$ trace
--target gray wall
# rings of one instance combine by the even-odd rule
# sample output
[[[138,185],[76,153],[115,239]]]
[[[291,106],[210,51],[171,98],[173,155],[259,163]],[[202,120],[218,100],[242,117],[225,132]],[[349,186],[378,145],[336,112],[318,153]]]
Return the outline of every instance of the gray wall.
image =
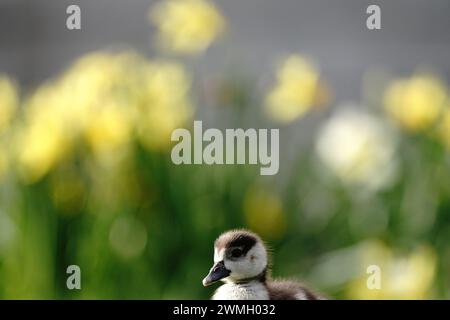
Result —
[[[392,0],[386,1],[339,0],[215,0],[229,21],[229,32],[223,41],[212,48],[206,54],[194,61],[199,71],[207,69],[210,73],[218,72],[234,64],[256,74],[261,70],[271,70],[274,62],[278,56],[292,52],[301,52],[315,57],[337,93],[337,99],[354,99],[359,97],[363,72],[369,68],[382,66],[397,73],[409,73],[418,65],[430,65],[447,78],[450,74],[450,0]],[[158,54],[151,46],[152,29],[147,20],[147,9],[155,1],[144,0],[0,0],[0,70],[18,78],[22,85],[31,86],[59,72],[75,58],[85,52],[115,45],[134,47],[150,56]],[[82,11],[82,31],[69,31],[65,29],[66,7],[70,4],[79,4]],[[382,9],[382,31],[370,31],[365,28],[366,9],[369,4],[379,4]]]

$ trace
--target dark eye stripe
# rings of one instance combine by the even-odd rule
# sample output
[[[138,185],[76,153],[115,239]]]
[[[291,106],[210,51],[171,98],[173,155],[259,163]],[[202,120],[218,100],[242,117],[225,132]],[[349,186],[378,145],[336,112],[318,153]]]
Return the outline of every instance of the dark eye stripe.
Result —
[[[241,257],[243,253],[241,249],[239,248],[233,248],[231,251],[231,256],[236,258]]]
[[[230,231],[223,234],[215,241],[215,248],[219,251],[223,249],[227,250],[227,255],[230,255],[230,250],[237,247],[241,249],[245,256],[249,250],[258,242],[260,241],[257,235],[253,234],[250,232],[243,230],[238,230],[236,231]]]
[[[229,247],[237,247],[241,248],[242,252],[243,256],[244,255],[256,244],[257,240],[253,237],[249,235],[241,235],[229,243]]]

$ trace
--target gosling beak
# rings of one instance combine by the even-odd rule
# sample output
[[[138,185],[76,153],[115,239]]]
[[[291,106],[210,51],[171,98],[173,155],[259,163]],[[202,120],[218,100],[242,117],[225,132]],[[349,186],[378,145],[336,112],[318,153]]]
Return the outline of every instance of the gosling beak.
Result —
[[[211,269],[208,274],[203,280],[202,282],[205,287],[210,285],[230,275],[230,270],[226,269],[223,261],[218,261],[220,262],[215,263]]]

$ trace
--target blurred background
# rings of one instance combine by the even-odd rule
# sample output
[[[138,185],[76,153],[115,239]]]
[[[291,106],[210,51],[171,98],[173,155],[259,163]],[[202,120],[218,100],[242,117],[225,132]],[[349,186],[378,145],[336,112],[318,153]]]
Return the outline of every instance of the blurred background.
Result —
[[[52,1],[0,0],[0,299],[207,299],[215,288],[202,288],[201,281],[212,265],[214,239],[226,229],[246,227],[260,234],[273,250],[273,276],[302,280],[331,298],[344,299],[450,299],[450,25],[448,0],[342,1],[252,0],[96,0]],[[170,134],[178,127],[191,128],[194,120],[202,120],[204,128],[280,128],[280,172],[274,176],[259,176],[259,165],[176,166],[172,163]],[[381,30],[366,29],[366,9],[371,3],[381,6]],[[82,274],[81,290],[66,289],[66,267],[78,264]],[[66,29],[67,9],[72,3],[81,7],[81,30]],[[367,268],[373,264],[381,267],[381,290],[369,290]]]

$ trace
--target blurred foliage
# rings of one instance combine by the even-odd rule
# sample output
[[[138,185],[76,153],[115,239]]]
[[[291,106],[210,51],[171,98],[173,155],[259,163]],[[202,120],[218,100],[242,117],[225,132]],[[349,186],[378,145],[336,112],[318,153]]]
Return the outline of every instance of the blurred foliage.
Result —
[[[257,232],[273,247],[274,275],[302,279],[333,298],[412,298],[450,298],[450,152],[450,103],[448,85],[434,73],[415,73],[407,79],[385,79],[386,89],[372,88],[376,101],[364,101],[334,108],[315,108],[331,104],[331,90],[321,75],[318,66],[299,54],[288,56],[274,72],[274,84],[265,88],[254,87],[251,77],[224,77],[211,86],[204,87],[195,81],[195,74],[182,60],[149,59],[135,52],[105,52],[91,53],[79,58],[65,72],[30,92],[21,92],[16,84],[6,76],[0,77],[0,298],[152,298],[209,298],[212,289],[202,288],[201,280],[211,265],[213,241],[223,230],[245,226]],[[170,135],[176,127],[190,127],[200,104],[210,105],[219,121],[224,109],[231,114],[232,126],[259,127],[282,125],[281,158],[282,169],[277,177],[260,177],[258,167],[247,165],[225,166],[175,166],[170,159]],[[156,40],[177,53],[199,54],[208,48],[221,33],[226,23],[218,9],[206,0],[167,0],[153,6],[149,15],[159,31]],[[66,267],[75,264],[82,269],[82,289],[71,291],[66,288]],[[382,269],[382,289],[373,291],[366,288],[367,268],[376,264]],[[301,144],[291,128],[307,126],[312,133]],[[287,152],[294,156],[288,162]]]

